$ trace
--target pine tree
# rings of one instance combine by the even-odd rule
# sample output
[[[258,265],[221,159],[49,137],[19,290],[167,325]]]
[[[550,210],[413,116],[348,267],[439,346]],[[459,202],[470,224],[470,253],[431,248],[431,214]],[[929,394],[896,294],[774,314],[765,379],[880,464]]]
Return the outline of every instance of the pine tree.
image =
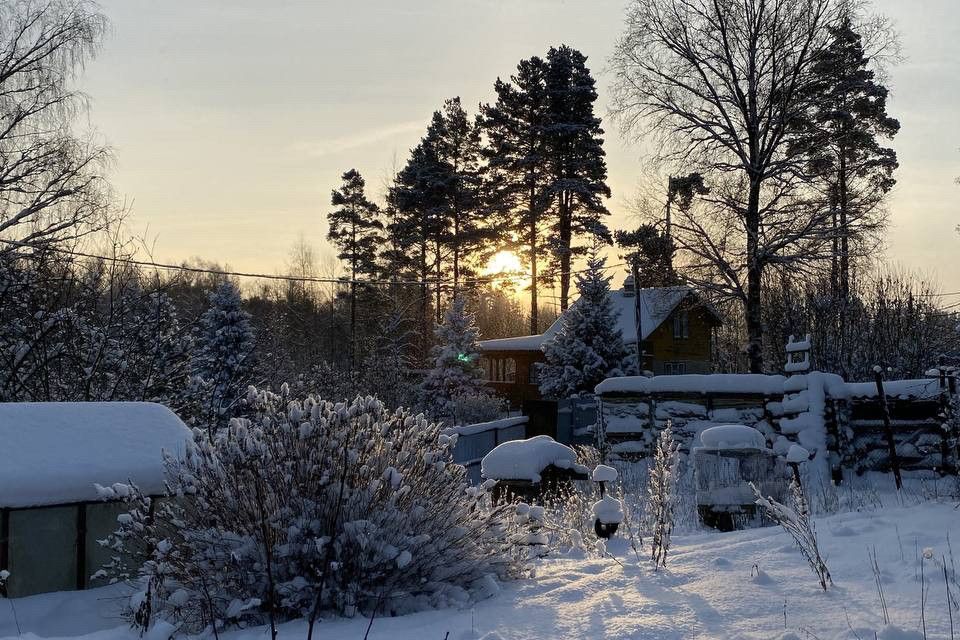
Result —
[[[242,301],[239,289],[233,282],[226,282],[209,295],[210,308],[201,316],[195,339],[195,350],[192,362],[193,375],[197,378],[203,392],[198,410],[201,418],[212,432],[226,427],[239,399],[244,395],[250,382],[253,369],[255,340],[250,316],[242,307]]]
[[[615,313],[610,294],[609,278],[603,274],[605,260],[594,254],[588,260],[588,271],[577,275],[576,281],[580,298],[562,317],[562,325],[555,338],[544,345],[546,364],[542,366],[540,374],[540,391],[544,397],[560,399],[593,392],[594,387],[604,379],[623,375],[622,366],[627,355],[621,332],[616,327]]]
[[[548,179],[546,161],[547,130],[549,106],[546,84],[548,65],[542,58],[534,56],[519,63],[516,74],[507,82],[498,79],[494,87],[497,97],[496,104],[481,106],[481,119],[487,142],[484,154],[487,160],[487,174],[492,208],[503,220],[503,230],[517,235],[517,246],[522,247],[521,256],[530,267],[530,333],[539,333],[538,286],[542,278],[539,261],[546,241],[543,236],[547,231]]]
[[[478,122],[470,120],[461,104],[460,97],[445,101],[443,110],[436,112],[427,137],[437,148],[440,161],[438,179],[445,201],[443,216],[444,232],[441,239],[450,261],[450,273],[452,280],[452,297],[457,298],[463,276],[469,274],[468,258],[476,253],[486,242],[494,237],[493,228],[485,224],[481,170],[481,130]]]
[[[548,175],[546,193],[554,209],[550,240],[553,257],[560,278],[560,310],[566,310],[569,298],[571,267],[574,256],[585,254],[587,247],[578,247],[574,244],[577,235],[587,235],[593,240],[599,239],[608,243],[612,240],[603,218],[610,214],[602,200],[611,196],[610,187],[606,184],[607,170],[604,156],[601,121],[594,113],[594,104],[597,98],[594,79],[586,65],[586,55],[563,44],[548,51],[547,58],[546,88],[548,108],[546,128],[546,162]]]
[[[484,382],[484,372],[478,361],[480,357],[477,344],[479,333],[472,314],[467,313],[465,298],[459,297],[453,301],[445,315],[443,323],[435,329],[436,343],[433,349],[434,367],[427,374],[421,388],[423,403],[428,412],[438,420],[455,416],[457,398],[464,396],[489,396],[489,389]]]
[[[350,305],[351,362],[355,369],[357,344],[356,331],[358,278],[365,276],[374,277],[377,273],[377,251],[383,240],[383,225],[379,218],[379,208],[365,196],[365,181],[355,168],[342,174],[343,183],[340,189],[332,191],[331,204],[337,208],[328,214],[328,238],[339,249],[338,258],[348,264],[350,276]]]
[[[675,247],[671,238],[650,224],[642,224],[634,231],[615,231],[616,241],[622,251],[621,258],[627,263],[637,289],[651,287],[673,286],[680,281],[672,263]]]
[[[836,340],[839,351],[829,366],[841,373],[845,372],[849,355],[845,347],[850,289],[851,258],[855,244],[863,244],[883,226],[884,213],[879,204],[896,183],[893,173],[899,164],[894,149],[880,145],[882,139],[890,139],[899,132],[900,123],[886,112],[887,88],[877,82],[861,38],[847,16],[836,26],[830,28],[831,42],[820,53],[813,68],[816,80],[809,88],[814,106],[808,119],[801,123],[809,132],[805,140],[812,170],[824,181],[834,229],[831,268],[831,286],[837,312]]]

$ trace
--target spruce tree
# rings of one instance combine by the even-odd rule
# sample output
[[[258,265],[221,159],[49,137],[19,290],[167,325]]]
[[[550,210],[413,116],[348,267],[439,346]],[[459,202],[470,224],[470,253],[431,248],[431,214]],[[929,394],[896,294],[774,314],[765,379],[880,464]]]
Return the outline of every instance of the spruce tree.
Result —
[[[374,277],[377,272],[377,251],[383,240],[383,225],[379,218],[379,209],[376,204],[367,199],[365,192],[365,181],[355,168],[343,173],[341,189],[332,191],[331,203],[336,209],[328,213],[328,239],[339,249],[338,258],[346,262],[350,272],[350,306],[351,363],[355,369],[357,343],[356,332],[358,279],[364,276]]]
[[[599,239],[609,243],[613,239],[602,218],[610,214],[603,201],[612,195],[606,182],[607,172],[600,119],[594,115],[594,104],[597,98],[594,79],[586,65],[586,56],[569,46],[563,45],[549,50],[547,57],[546,87],[548,110],[545,130],[546,140],[547,194],[554,210],[550,240],[554,264],[559,272],[560,288],[560,310],[565,310],[568,305],[572,259],[586,252],[587,246],[575,246],[577,235],[587,235],[593,241]]]
[[[462,296],[453,300],[445,315],[443,324],[437,326],[435,331],[436,343],[433,349],[434,366],[427,374],[421,388],[424,408],[436,419],[450,418],[456,414],[456,402],[459,397],[470,396],[487,396],[491,392],[484,382],[484,371],[478,362],[480,357],[477,342],[480,335],[472,314],[466,312],[466,301]]]
[[[604,379],[623,375],[622,366],[627,355],[621,332],[616,327],[617,321],[610,293],[609,278],[604,275],[604,260],[594,253],[588,260],[588,270],[577,275],[576,282],[580,297],[562,317],[561,326],[555,337],[543,346],[546,360],[540,371],[540,390],[543,397],[559,399],[592,393],[595,386]]]
[[[198,409],[208,428],[214,431],[226,427],[239,399],[243,397],[251,380],[254,363],[254,349],[255,343],[250,314],[243,310],[240,292],[234,282],[226,282],[209,295],[210,306],[200,319],[195,339],[196,348],[192,362],[192,374],[198,378],[202,393],[201,405]]]
[[[538,288],[541,279],[540,260],[546,240],[543,235],[548,231],[547,208],[549,198],[547,192],[548,179],[546,161],[549,102],[546,85],[548,66],[544,59],[534,56],[519,63],[515,74],[506,82],[499,79],[495,82],[496,103],[481,106],[481,121],[488,142],[483,152],[487,160],[487,178],[491,207],[503,219],[502,230],[516,235],[516,245],[522,248],[520,254],[530,268],[530,333],[539,333]]]

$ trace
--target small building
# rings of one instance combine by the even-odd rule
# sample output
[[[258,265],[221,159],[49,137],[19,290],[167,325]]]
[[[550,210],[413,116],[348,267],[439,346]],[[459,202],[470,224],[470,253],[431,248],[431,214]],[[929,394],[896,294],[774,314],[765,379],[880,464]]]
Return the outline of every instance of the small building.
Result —
[[[45,592],[89,588],[104,583],[90,578],[111,556],[97,542],[117,529],[117,517],[127,509],[122,502],[103,502],[95,485],[136,484],[144,494],[157,496],[165,494],[163,453],[181,456],[193,434],[172,411],[163,405],[143,402],[89,403],[0,403],[0,439],[3,454],[0,458],[0,569],[10,572],[4,596],[19,597]]]
[[[639,318],[644,355],[643,369],[651,371],[656,375],[670,374],[711,373],[713,365],[713,338],[715,329],[722,324],[720,316],[712,306],[704,302],[692,288],[683,286],[641,289],[638,298],[632,277],[628,275],[621,290],[610,292],[618,325],[628,349],[636,350]],[[489,385],[515,409],[525,401],[540,399],[537,377],[537,364],[544,361],[543,345],[554,337],[562,326],[563,315],[542,334],[480,341],[479,346]]]

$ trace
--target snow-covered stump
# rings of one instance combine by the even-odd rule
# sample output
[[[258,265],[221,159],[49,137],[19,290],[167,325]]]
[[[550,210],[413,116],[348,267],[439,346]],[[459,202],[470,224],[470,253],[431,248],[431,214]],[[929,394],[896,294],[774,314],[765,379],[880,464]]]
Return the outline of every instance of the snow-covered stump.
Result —
[[[598,484],[601,499],[594,504],[592,508],[594,519],[594,531],[599,538],[608,539],[614,535],[623,519],[623,506],[620,500],[606,494],[606,482],[616,482],[618,475],[616,468],[601,464],[592,471],[592,480]]]
[[[780,499],[786,494],[786,470],[782,461],[766,444],[764,437],[755,429],[742,425],[722,425],[704,430],[701,435],[702,446],[692,449],[696,483],[696,497],[699,516],[705,525],[724,531],[746,528],[758,522],[754,492],[751,483],[761,488],[764,494]]]
[[[498,481],[493,491],[494,501],[507,500],[514,496],[526,501],[536,502],[548,493],[557,491],[569,485],[573,480],[589,480],[589,468],[577,462],[576,451],[543,434],[529,439],[511,441],[500,444],[484,457],[481,463],[481,473],[485,479]]]

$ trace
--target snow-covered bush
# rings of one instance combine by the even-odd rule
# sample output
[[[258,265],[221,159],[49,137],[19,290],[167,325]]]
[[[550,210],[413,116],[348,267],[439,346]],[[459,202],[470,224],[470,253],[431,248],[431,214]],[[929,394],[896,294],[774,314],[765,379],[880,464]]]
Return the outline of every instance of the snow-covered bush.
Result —
[[[617,327],[614,308],[610,295],[609,277],[604,276],[604,260],[595,255],[588,260],[588,270],[575,278],[580,297],[563,316],[562,325],[555,337],[542,346],[547,360],[540,368],[540,392],[546,398],[561,399],[592,392],[593,388],[606,378],[624,375],[622,368],[627,352],[621,332]]]
[[[676,492],[679,460],[678,447],[674,442],[672,431],[672,423],[668,420],[666,425],[659,435],[656,445],[650,471],[648,487],[649,497],[648,511],[651,522],[651,556],[655,567],[666,566],[667,553],[670,547],[672,531],[674,527],[674,513],[676,502]]]
[[[129,491],[132,509],[119,519],[120,528],[105,544],[137,559],[146,589],[131,603],[141,626],[158,614],[178,621],[185,630],[199,631],[213,624],[275,622],[300,616],[314,621],[320,613],[391,613],[466,602],[489,591],[492,578],[516,576],[523,556],[515,552],[507,521],[514,505],[492,505],[487,485],[469,488],[464,468],[450,461],[456,437],[441,434],[440,427],[404,410],[391,412],[372,396],[335,404],[308,397],[304,401],[290,400],[285,386],[278,395],[251,389],[247,401],[254,411],[249,418],[231,420],[229,427],[212,436],[195,429],[195,442],[182,459],[167,458],[166,466],[169,497],[154,504],[134,488]],[[122,553],[108,571],[123,579]]]
[[[802,486],[794,476],[789,484],[794,504],[792,508],[778,502],[771,497],[764,497],[752,482],[751,485],[757,498],[756,503],[768,518],[780,525],[791,535],[816,576],[822,589],[826,592],[828,585],[833,585],[830,573],[819,551],[815,529],[811,518],[810,509]]]
[[[490,389],[485,385],[483,368],[479,364],[478,342],[479,334],[472,314],[467,313],[465,299],[461,297],[454,300],[446,312],[443,324],[437,326],[435,333],[437,343],[432,352],[434,367],[427,374],[421,388],[423,405],[430,415],[439,420],[452,420],[457,409],[457,397],[490,395]]]

